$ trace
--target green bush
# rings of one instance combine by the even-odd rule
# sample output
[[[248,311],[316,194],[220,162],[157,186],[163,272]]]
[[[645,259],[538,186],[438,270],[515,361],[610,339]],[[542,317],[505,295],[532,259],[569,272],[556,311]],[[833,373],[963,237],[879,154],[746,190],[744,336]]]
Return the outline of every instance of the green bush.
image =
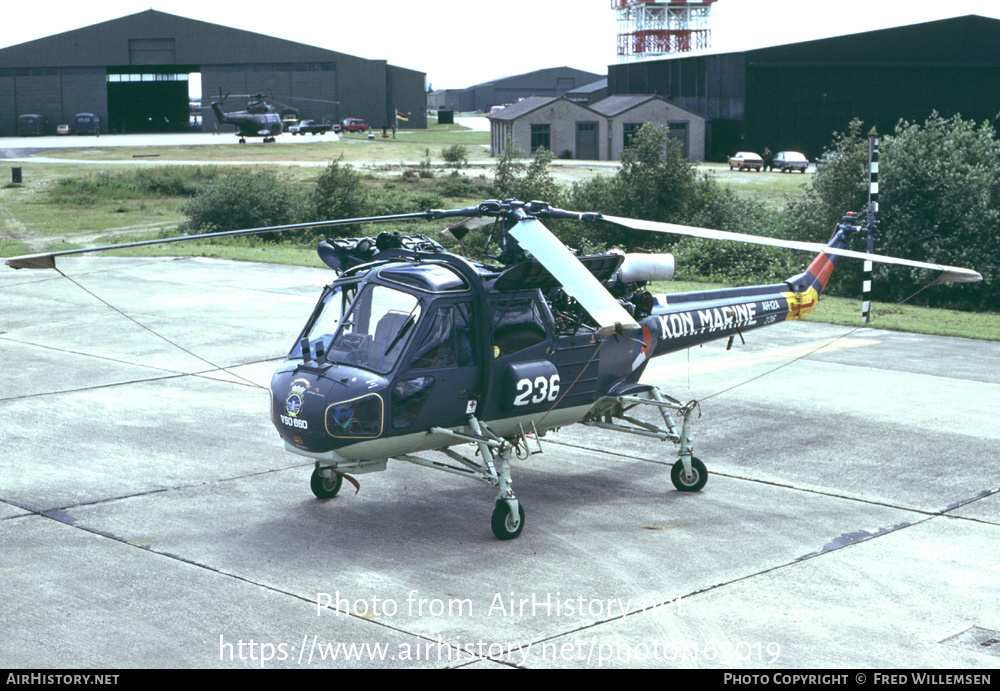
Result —
[[[438,180],[434,185],[434,189],[443,197],[457,199],[484,199],[490,194],[490,186],[484,177],[471,178],[454,171],[452,173]]]
[[[699,184],[695,171],[683,156],[679,143],[669,142],[661,130],[651,124],[641,126],[630,146],[623,152],[621,168],[613,178],[599,177],[574,185],[569,196],[571,208],[581,211],[596,211],[611,215],[648,220],[693,225],[692,219],[707,205],[709,197],[718,194],[718,184],[706,179]],[[667,249],[677,241],[677,236],[629,230],[601,223],[589,236],[599,244],[627,249],[638,248]],[[716,204],[737,204],[736,198],[731,195],[717,198]],[[698,217],[698,222],[709,219]]]
[[[1000,280],[1000,142],[992,125],[964,121],[958,116],[945,119],[934,113],[922,124],[900,121],[892,135],[881,136],[879,220],[883,241],[876,246],[876,252],[922,261],[974,268],[984,275],[980,284],[946,285],[922,292],[914,301],[921,304],[969,309],[1000,309],[997,287]],[[862,123],[854,121],[846,134],[838,135],[814,177],[813,190],[789,211],[801,224],[790,231],[801,239],[825,240],[846,211],[853,210],[864,216],[867,204],[867,142]],[[877,300],[896,301],[906,298],[927,284],[932,275],[925,271],[877,265],[873,293]],[[840,261],[831,281],[831,293],[860,296],[862,262]]]
[[[516,149],[509,140],[505,151],[498,159],[494,172],[494,179],[491,191],[493,196],[498,199],[516,199],[527,202],[537,200],[545,201],[554,206],[560,206],[563,196],[563,188],[552,178],[549,167],[553,159],[552,152],[544,148],[539,148],[532,159],[526,163],[518,159],[524,154]]]
[[[290,224],[302,221],[302,209],[308,206],[304,194],[269,170],[257,171],[237,171],[231,172],[207,185],[199,194],[182,205],[181,210],[189,219],[186,226],[189,230],[200,232],[215,232]]]
[[[746,285],[779,283],[802,271],[804,267],[796,253],[780,248],[698,238],[683,237],[670,249],[674,255],[678,280],[702,280],[726,283],[730,285]]]
[[[465,146],[460,144],[455,144],[445,147],[442,151],[442,158],[453,167],[460,168],[468,163],[468,154]]]
[[[317,180],[312,195],[312,214],[315,220],[330,220],[356,218],[368,215],[370,193],[363,180],[361,174],[348,164],[343,163],[343,157],[331,161]]]
[[[215,168],[158,167],[128,172],[110,172],[104,171],[81,178],[65,178],[57,180],[48,190],[47,195],[50,202],[55,204],[89,206],[103,200],[126,200],[149,199],[161,197],[193,197],[210,181],[218,176]]]

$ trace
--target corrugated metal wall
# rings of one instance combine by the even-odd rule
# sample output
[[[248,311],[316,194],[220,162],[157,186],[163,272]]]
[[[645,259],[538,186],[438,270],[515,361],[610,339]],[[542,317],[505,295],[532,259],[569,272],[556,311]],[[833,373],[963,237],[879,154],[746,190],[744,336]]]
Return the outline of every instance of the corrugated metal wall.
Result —
[[[339,103],[289,102],[307,117],[337,119],[359,116],[375,124],[382,122],[392,107],[426,117],[425,73],[302,44],[149,10],[92,26],[0,50],[0,136],[14,136],[18,114],[37,112],[50,119],[50,128],[69,120],[77,112],[94,112],[107,122],[108,100],[107,73],[144,70],[169,71],[170,66],[202,72],[203,122],[210,129],[215,119],[208,106],[221,92],[270,93],[277,99],[295,96]]]
[[[737,53],[672,58],[609,67],[609,94],[657,93],[710,119],[709,157],[718,161],[738,149],[799,150],[814,159],[831,143],[834,131],[845,131],[854,117],[889,134],[900,120],[923,121],[934,111],[946,117],[956,114],[975,121],[992,120],[1000,113],[1000,91],[993,86],[1000,82],[1000,20],[968,16],[903,27]]]

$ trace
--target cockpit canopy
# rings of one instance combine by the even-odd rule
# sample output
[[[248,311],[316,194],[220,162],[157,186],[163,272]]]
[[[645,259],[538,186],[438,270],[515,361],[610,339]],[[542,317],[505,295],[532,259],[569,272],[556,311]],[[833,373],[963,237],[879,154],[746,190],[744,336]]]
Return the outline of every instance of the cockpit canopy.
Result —
[[[443,293],[462,292],[470,289],[465,279],[449,267],[430,263],[415,264],[406,263],[359,269],[346,274],[325,292],[302,337],[290,354],[291,358],[303,358],[303,340],[308,343],[308,357],[304,358],[360,367],[381,374],[389,374],[405,351],[429,302],[420,293]]]

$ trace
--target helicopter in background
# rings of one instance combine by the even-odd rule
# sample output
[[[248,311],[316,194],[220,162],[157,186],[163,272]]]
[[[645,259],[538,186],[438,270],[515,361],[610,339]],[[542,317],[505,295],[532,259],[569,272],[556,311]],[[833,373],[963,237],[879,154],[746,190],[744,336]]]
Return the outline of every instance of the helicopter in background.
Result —
[[[245,111],[223,111],[223,104],[230,96],[223,97],[211,104],[212,109],[220,123],[236,125],[240,144],[246,143],[246,137],[262,137],[264,143],[274,143],[276,136],[282,134],[283,128],[281,115],[273,106],[268,103],[264,94],[260,93],[243,97],[250,98]]]
[[[261,137],[264,143],[275,143],[276,137],[284,132],[286,120],[293,123],[289,116],[294,113],[297,122],[298,114],[297,109],[274,100],[262,93],[237,95],[228,94],[222,97],[221,92],[219,98],[210,105],[219,123],[236,125],[240,144],[246,144],[246,138]],[[248,98],[246,110],[240,111],[225,111],[223,105],[229,98]],[[330,104],[336,104],[339,102],[299,97],[284,97],[290,100]],[[280,112],[271,102],[284,106],[284,110]]]

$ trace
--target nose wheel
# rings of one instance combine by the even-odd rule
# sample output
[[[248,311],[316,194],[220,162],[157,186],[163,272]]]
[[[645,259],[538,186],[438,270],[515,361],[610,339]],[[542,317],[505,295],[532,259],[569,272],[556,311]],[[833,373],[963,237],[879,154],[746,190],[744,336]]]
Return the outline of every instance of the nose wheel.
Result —
[[[314,495],[320,499],[327,499],[335,497],[341,488],[343,480],[343,476],[338,473],[331,471],[332,475],[328,477],[320,474],[319,468],[315,468],[312,474],[310,482],[311,489]]]
[[[498,540],[510,540],[519,536],[524,526],[525,514],[523,507],[517,500],[510,501],[501,499],[496,502],[495,509],[492,516],[492,532]],[[517,506],[516,515],[511,506],[511,502]]]

